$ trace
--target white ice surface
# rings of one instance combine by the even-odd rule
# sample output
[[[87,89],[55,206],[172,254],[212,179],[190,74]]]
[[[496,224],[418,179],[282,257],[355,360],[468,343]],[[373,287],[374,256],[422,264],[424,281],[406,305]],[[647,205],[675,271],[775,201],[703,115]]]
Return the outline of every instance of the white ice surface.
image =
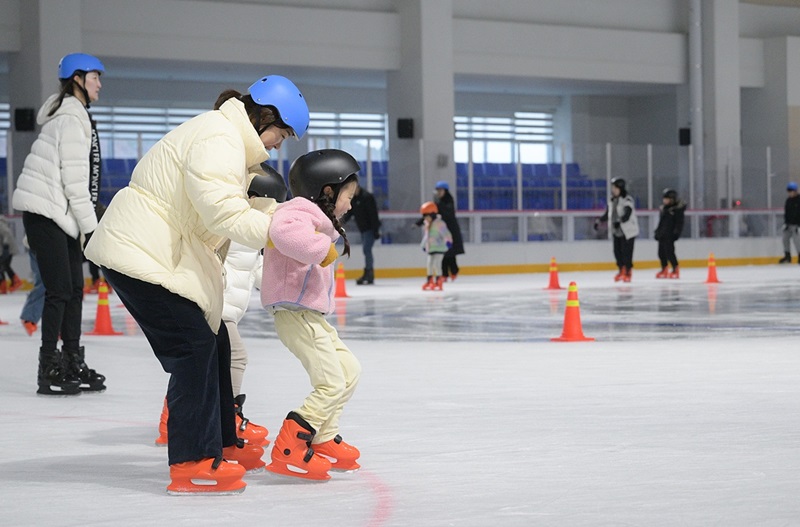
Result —
[[[0,526],[193,526],[197,525],[330,526],[789,526],[800,525],[800,270],[796,265],[717,269],[722,285],[705,286],[706,269],[685,270],[680,281],[655,281],[653,271],[635,271],[632,285],[613,284],[608,273],[561,273],[561,285],[578,282],[584,332],[597,342],[555,344],[548,339],[561,333],[566,292],[543,291],[547,275],[461,276],[441,293],[421,292],[419,279],[379,280],[374,287],[358,287],[348,280],[348,298],[331,320],[363,365],[363,378],[342,419],[342,435],[361,450],[361,472],[335,475],[326,483],[294,482],[266,473],[247,476],[247,491],[235,497],[168,497],[166,450],[153,445],[167,379],[146,342],[112,294],[111,307],[115,327],[128,335],[84,338],[89,365],[107,376],[108,392],[71,398],[35,396],[38,337],[27,337],[17,319],[25,294],[0,295],[0,344],[0,453]],[[258,307],[256,294],[241,329],[251,355],[244,385],[247,417],[269,428],[273,440],[284,415],[300,403],[310,388],[301,364],[276,339],[270,317]],[[86,297],[84,330],[93,328],[96,297]]]

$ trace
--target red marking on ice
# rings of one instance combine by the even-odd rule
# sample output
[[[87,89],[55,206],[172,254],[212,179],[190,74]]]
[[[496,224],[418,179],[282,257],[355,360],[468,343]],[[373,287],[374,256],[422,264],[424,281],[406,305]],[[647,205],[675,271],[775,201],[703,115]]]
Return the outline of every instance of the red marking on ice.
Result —
[[[382,527],[390,517],[392,510],[392,501],[391,489],[377,476],[371,473],[362,470],[360,473],[369,483],[373,493],[376,497],[376,503],[372,515],[367,523],[368,527]]]

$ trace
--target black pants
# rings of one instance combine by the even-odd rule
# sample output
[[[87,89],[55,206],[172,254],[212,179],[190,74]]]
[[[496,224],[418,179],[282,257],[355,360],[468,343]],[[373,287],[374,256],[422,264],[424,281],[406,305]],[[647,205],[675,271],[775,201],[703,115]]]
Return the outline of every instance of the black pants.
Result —
[[[623,236],[613,236],[613,243],[614,255],[616,260],[616,264],[618,268],[624,267],[629,270],[633,268],[633,255],[635,238],[627,239]]]
[[[144,333],[164,370],[171,374],[167,392],[168,416],[168,455],[169,465],[221,456],[222,448],[236,444],[235,413],[230,373],[231,348],[226,326],[221,323],[219,332],[215,335],[197,304],[158,285],[147,283],[107,268],[101,268],[104,275]]]
[[[78,349],[81,332],[83,289],[82,249],[79,240],[68,235],[49,218],[29,212],[23,212],[23,223],[30,248],[35,253],[45,291],[45,298],[42,316],[42,349],[46,351],[56,350],[60,334],[65,348]]]
[[[456,256],[450,249],[444,256],[442,262],[442,276],[446,277],[453,276],[457,275],[459,272],[459,268],[456,261]]]
[[[678,267],[678,261],[675,252],[675,241],[671,239],[667,240],[660,240],[658,243],[658,256],[660,260],[662,268],[666,268],[668,263],[672,265],[673,270]]]

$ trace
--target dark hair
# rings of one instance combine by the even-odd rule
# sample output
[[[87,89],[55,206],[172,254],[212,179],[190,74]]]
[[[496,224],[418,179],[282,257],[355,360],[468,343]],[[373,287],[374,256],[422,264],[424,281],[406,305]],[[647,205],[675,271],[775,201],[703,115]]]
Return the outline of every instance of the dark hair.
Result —
[[[77,69],[69,79],[60,79],[60,88],[57,99],[53,104],[47,115],[48,117],[53,116],[62,104],[65,97],[68,96],[73,96],[75,86],[81,87],[74,80],[75,75],[80,75],[85,79],[86,72],[78,70]],[[86,102],[88,105],[88,100]]]
[[[334,213],[336,204],[341,188],[348,184],[353,182],[358,183],[358,179],[357,174],[353,173],[340,183],[324,185],[319,197],[310,201],[317,204],[320,208],[332,222],[335,229],[342,237],[344,241],[344,249],[343,254],[349,256],[350,254],[350,245],[344,228],[339,220]],[[333,192],[333,196],[328,196],[324,191],[324,187],[330,187]]]
[[[277,110],[274,106],[262,106],[255,103],[249,94],[243,95],[239,92],[233,89],[229,89],[222,92],[218,97],[214,105],[214,110],[219,110],[222,105],[228,100],[232,98],[236,98],[244,104],[246,112],[252,125],[260,135],[268,126],[275,125],[282,128],[288,128],[281,119]]]

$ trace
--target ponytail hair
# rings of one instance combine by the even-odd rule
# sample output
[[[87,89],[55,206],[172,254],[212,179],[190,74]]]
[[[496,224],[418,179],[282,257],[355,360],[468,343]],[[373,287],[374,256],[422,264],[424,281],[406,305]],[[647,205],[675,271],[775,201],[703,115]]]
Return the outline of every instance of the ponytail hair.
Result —
[[[219,110],[224,103],[228,100],[234,98],[239,100],[244,104],[246,112],[251,123],[260,135],[268,127],[274,124],[283,127],[285,127],[279,116],[276,108],[272,106],[262,106],[257,104],[249,94],[243,95],[239,92],[233,89],[227,89],[219,95],[214,105],[214,110]]]
[[[324,185],[323,189],[318,198],[311,200],[318,205],[323,212],[331,221],[335,230],[340,234],[344,242],[344,249],[343,254],[349,257],[350,253],[350,245],[346,235],[346,231],[339,220],[335,215],[335,210],[336,202],[342,187],[352,182],[358,182],[357,174],[353,173],[340,183]],[[333,191],[333,195],[329,196],[325,194],[324,187],[330,187]]]

